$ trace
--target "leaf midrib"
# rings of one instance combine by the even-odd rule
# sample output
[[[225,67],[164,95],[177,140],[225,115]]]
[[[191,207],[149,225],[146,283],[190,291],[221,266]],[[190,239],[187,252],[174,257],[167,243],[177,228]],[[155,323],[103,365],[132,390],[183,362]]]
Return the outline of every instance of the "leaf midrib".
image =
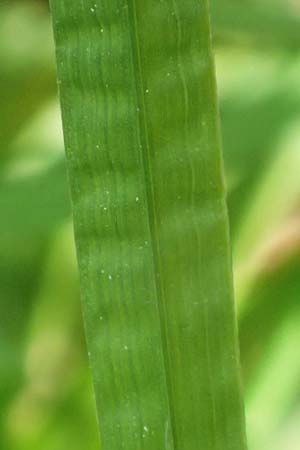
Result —
[[[172,436],[172,446],[173,450],[177,450],[176,434],[175,429],[175,415],[173,403],[173,396],[171,378],[168,365],[169,346],[167,335],[165,300],[164,290],[159,276],[162,272],[161,253],[159,240],[158,223],[155,207],[155,198],[153,188],[153,179],[151,167],[151,163],[149,137],[147,122],[147,114],[145,100],[145,89],[142,71],[137,19],[136,8],[136,0],[132,0],[132,2],[128,2],[128,17],[130,33],[132,54],[132,58],[134,69],[133,73],[136,78],[135,89],[136,87],[136,96],[139,108],[138,112],[139,120],[139,134],[141,142],[141,159],[144,177],[149,229],[153,263],[157,308],[159,315],[160,333],[162,345],[163,367],[166,382],[167,392],[166,391],[169,411],[170,425]],[[166,428],[165,433],[166,445],[168,445],[168,434]]]

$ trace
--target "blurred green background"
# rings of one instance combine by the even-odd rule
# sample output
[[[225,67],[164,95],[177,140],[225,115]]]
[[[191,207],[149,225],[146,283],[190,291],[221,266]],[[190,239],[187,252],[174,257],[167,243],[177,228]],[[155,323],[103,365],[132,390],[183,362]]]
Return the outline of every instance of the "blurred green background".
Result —
[[[64,152],[56,87],[54,56],[49,10],[46,0],[1,0],[0,8],[0,260],[0,450],[98,450],[95,413],[81,318],[69,201],[64,162]],[[213,0],[211,8],[218,81],[234,262],[236,297],[239,321],[241,355],[250,450],[294,450],[300,447],[300,79],[300,1],[294,0]]]

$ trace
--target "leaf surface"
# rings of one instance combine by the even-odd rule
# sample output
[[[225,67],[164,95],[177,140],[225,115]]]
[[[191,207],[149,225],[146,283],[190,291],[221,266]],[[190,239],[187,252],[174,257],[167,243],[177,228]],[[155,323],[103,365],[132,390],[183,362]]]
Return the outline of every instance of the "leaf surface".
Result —
[[[73,204],[75,233],[87,340],[94,381],[102,450],[240,450],[245,448],[243,407],[241,401],[227,216],[220,147],[216,94],[207,5],[206,1],[103,0],[93,1],[51,0],[57,52],[58,72],[66,149]]]

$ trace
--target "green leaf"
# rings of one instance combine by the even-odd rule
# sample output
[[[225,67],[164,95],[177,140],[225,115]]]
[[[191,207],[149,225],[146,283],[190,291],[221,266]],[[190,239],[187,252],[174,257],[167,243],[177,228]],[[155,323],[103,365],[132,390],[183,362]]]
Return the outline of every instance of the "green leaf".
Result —
[[[45,236],[69,216],[70,209],[67,189],[65,167],[63,160],[59,160],[53,164],[43,173],[37,173],[30,177],[22,177],[4,182],[0,186],[0,203],[3,214],[3,219],[0,226],[2,246],[8,247],[12,244],[8,241],[12,236],[19,241],[35,235],[35,239],[46,237]]]
[[[1,101],[0,106],[1,127],[0,134],[0,170],[13,153],[10,144],[16,135],[37,111],[46,99],[54,95],[55,89],[53,46],[51,39],[51,30],[46,9],[34,7],[34,2],[20,2],[2,1],[0,5],[0,55],[1,59],[0,80]],[[21,37],[16,39],[16,29]]]
[[[278,441],[280,432],[295,413],[299,412],[299,406],[296,400],[299,396],[299,380],[300,372],[299,345],[300,316],[299,299],[300,286],[299,271],[299,252],[296,246],[293,256],[278,270],[270,270],[261,276],[256,285],[251,299],[254,304],[251,311],[248,311],[241,324],[241,346],[242,350],[247,348],[245,367],[248,371],[249,385],[246,395],[248,417],[249,440],[251,444],[251,449],[256,450],[263,448],[273,449],[288,448],[294,448],[289,446],[291,436],[285,437],[285,443]],[[298,426],[295,435],[296,440],[291,442],[298,442],[300,434]],[[257,317],[262,318],[258,322]]]
[[[258,42],[260,48],[266,48],[271,47],[293,52],[299,47],[300,33],[300,23],[298,5],[292,2],[289,3],[282,0],[245,0],[242,2],[234,0],[228,0],[225,2],[221,0],[211,0],[213,22],[216,36],[222,36],[220,42],[224,43],[224,37],[238,42],[242,41],[255,44],[257,46]]]
[[[75,231],[87,341],[93,375],[102,446],[103,450],[161,450],[240,450],[245,448],[243,407],[240,394],[239,370],[227,218],[220,148],[213,62],[211,52],[209,21],[206,1],[154,1],[116,0],[76,2],[69,0],[52,0],[52,6],[65,141],[73,204]]]

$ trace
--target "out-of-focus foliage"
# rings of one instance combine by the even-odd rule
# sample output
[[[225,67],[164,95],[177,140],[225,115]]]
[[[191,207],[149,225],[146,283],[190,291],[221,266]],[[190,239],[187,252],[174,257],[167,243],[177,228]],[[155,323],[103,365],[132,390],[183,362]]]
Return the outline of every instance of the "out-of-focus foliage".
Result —
[[[34,450],[97,449],[97,432],[91,386],[82,328],[77,278],[59,113],[56,96],[53,48],[49,14],[46,2],[36,0],[2,1],[0,5],[0,174],[0,299],[0,448],[8,450]],[[300,446],[300,357],[299,353],[300,325],[300,154],[300,2],[296,0],[212,0],[212,9],[216,58],[232,238],[242,360],[250,450],[293,450]]]

